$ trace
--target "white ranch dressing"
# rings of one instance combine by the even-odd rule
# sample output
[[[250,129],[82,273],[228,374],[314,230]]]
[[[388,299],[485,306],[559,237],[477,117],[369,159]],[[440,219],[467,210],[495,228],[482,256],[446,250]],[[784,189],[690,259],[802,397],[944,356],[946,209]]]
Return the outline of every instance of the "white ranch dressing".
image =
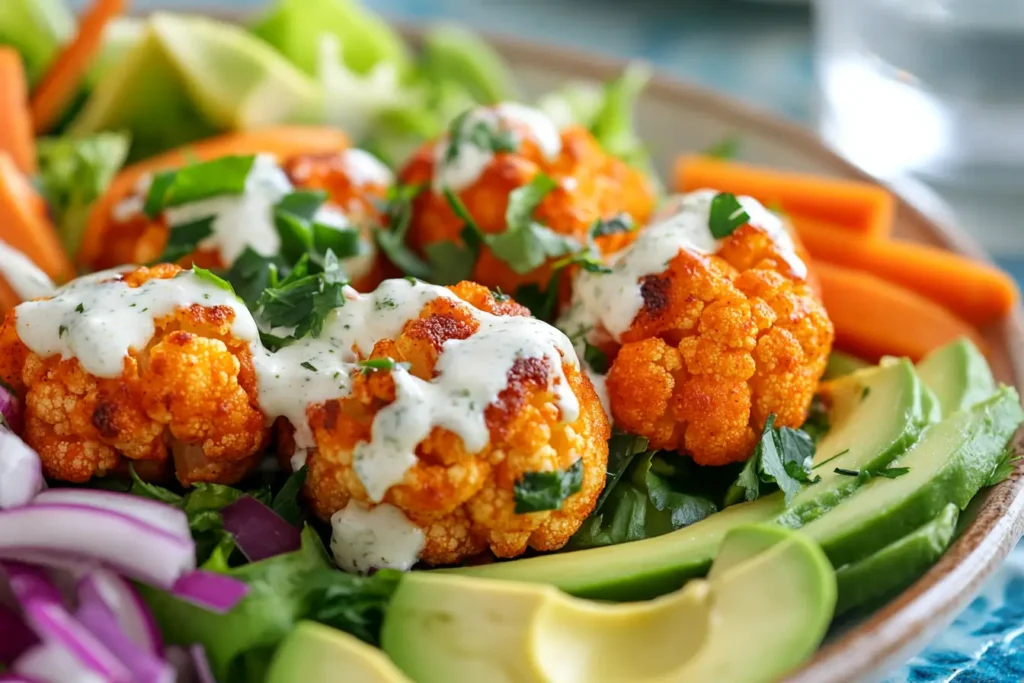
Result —
[[[365,574],[375,568],[391,568],[405,571],[411,569],[418,559],[425,544],[425,533],[414,524],[397,508],[388,504],[381,504],[371,508],[352,500],[346,507],[334,513],[331,518],[332,532],[330,545],[336,564],[346,572]]]
[[[575,339],[594,339],[592,335],[604,333],[619,342],[643,306],[642,282],[646,277],[664,272],[669,262],[682,250],[700,254],[715,254],[722,242],[714,237],[709,228],[711,202],[718,193],[714,190],[701,190],[672,197],[665,207],[655,214],[651,225],[641,230],[635,242],[610,258],[611,273],[590,273],[582,269],[575,280],[572,304],[557,325]],[[741,196],[736,198],[750,217],[749,223],[769,236],[796,276],[806,278],[807,267],[796,253],[792,239],[779,218],[751,197]]]
[[[340,157],[343,168],[353,184],[357,186],[375,185],[380,186],[390,186],[394,181],[394,173],[374,155],[360,148],[347,148],[340,153]]]
[[[493,132],[507,130],[512,132],[517,146],[522,142],[520,129],[513,124],[526,127],[530,138],[537,144],[544,157],[549,160],[557,159],[562,149],[561,137],[558,128],[546,114],[536,109],[516,103],[503,103],[493,107],[480,107],[471,111],[461,123],[464,131],[482,122]],[[491,150],[479,147],[471,140],[462,137],[453,158],[447,159],[450,138],[447,134],[434,147],[434,167],[433,190],[439,193],[446,187],[457,192],[475,183],[480,177],[495,156]]]
[[[115,273],[108,272],[78,279],[59,289],[51,299],[22,303],[16,309],[17,335],[31,351],[43,357],[59,354],[64,359],[75,358],[87,372],[99,377],[112,378],[121,376],[124,361],[130,350],[143,350],[154,336],[156,320],[173,314],[176,310],[195,304],[209,307],[226,305],[235,312],[231,333],[237,338],[248,341],[258,340],[257,326],[249,311],[232,293],[200,278],[190,271],[183,271],[173,278],[149,280],[137,287],[130,287]]]
[[[232,264],[249,246],[263,256],[275,255],[280,249],[280,240],[274,223],[273,208],[283,197],[291,193],[294,189],[287,176],[271,155],[260,154],[256,157],[247,177],[243,194],[218,196],[166,209],[164,213],[171,231],[177,226],[212,217],[212,234],[198,244],[202,248],[217,250],[225,264]]]
[[[27,300],[52,295],[56,289],[54,284],[49,277],[30,260],[26,255],[0,240],[0,275],[20,299]]]

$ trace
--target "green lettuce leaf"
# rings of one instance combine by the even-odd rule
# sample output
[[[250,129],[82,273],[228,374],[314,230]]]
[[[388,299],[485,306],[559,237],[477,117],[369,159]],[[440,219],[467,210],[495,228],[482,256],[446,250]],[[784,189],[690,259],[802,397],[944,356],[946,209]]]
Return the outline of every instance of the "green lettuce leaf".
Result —
[[[62,45],[72,36],[76,29],[74,17],[62,0],[0,0],[0,44],[11,46],[19,52],[25,65],[30,85],[37,81]]]

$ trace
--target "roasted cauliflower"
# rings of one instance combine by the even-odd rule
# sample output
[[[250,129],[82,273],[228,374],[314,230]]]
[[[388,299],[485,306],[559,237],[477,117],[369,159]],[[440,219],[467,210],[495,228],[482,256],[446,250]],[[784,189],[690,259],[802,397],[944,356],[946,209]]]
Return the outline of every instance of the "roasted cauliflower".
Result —
[[[138,470],[156,478],[173,470],[184,485],[200,481],[230,484],[239,480],[254,464],[269,436],[257,400],[257,383],[248,339],[256,333],[253,321],[230,293],[175,265],[166,264],[122,273],[106,272],[80,278],[58,291],[53,298],[25,303],[7,314],[0,329],[0,377],[16,391],[24,406],[24,440],[38,451],[47,477],[77,483],[125,469],[128,462],[136,464]]]
[[[652,448],[685,452],[702,465],[720,465],[747,460],[769,415],[775,414],[775,425],[797,427],[802,424],[833,342],[833,327],[811,284],[804,254],[778,217],[750,198],[701,191],[673,199],[631,246],[610,258],[611,273],[580,273],[575,280],[572,306],[558,323],[569,335],[603,351],[611,361],[606,380],[611,412],[618,428],[647,437]]]
[[[397,334],[377,339],[345,397],[310,406],[307,412],[316,447],[309,452],[306,490],[320,518],[363,518],[367,509],[395,514],[385,508],[394,507],[415,527],[417,558],[432,565],[456,563],[490,548],[498,557],[516,557],[529,547],[546,551],[561,548],[591,511],[604,485],[610,426],[590,380],[582,374],[568,340],[554,328],[529,317],[526,309],[478,284],[464,282],[447,289],[392,279],[362,303],[372,314],[404,309]],[[552,477],[549,504],[532,505],[523,489],[535,477]],[[379,557],[370,566],[406,566],[410,564]],[[360,568],[359,561],[348,557],[341,566]],[[419,297],[411,309],[404,306],[409,297]],[[346,541],[349,554],[360,544]],[[348,302],[342,311],[360,305]],[[377,322],[386,328],[395,322]]]
[[[378,258],[373,232],[381,226],[383,218],[381,207],[393,180],[390,170],[369,153],[357,148],[347,148],[337,152],[298,155],[278,161],[268,155],[258,155],[245,181],[245,191],[239,195],[217,196],[165,210],[154,220],[143,211],[153,178],[150,174],[142,178],[134,193],[113,206],[109,219],[113,225],[104,232],[109,236],[107,248],[91,266],[105,269],[126,263],[148,263],[167,258],[169,242],[177,228],[190,226],[207,217],[213,217],[212,232],[176,261],[187,267],[193,264],[212,269],[227,268],[249,247],[265,256],[274,256],[282,247],[275,220],[275,205],[294,191],[321,190],[327,192],[327,202],[318,209],[314,218],[319,224],[339,231],[354,230],[358,232],[358,252],[342,258],[342,264],[356,289],[372,289],[383,277],[383,264]]]
[[[496,235],[520,228],[505,220],[511,194],[543,174],[555,183],[532,212],[532,218],[559,236],[570,238],[578,245],[586,245],[594,222],[626,215],[637,225],[647,220],[654,206],[655,194],[651,181],[642,173],[603,151],[589,131],[574,124],[560,131],[543,113],[520,105],[504,104],[472,110],[454,120],[447,135],[421,148],[399,175],[401,183],[423,187],[414,201],[408,240],[415,249],[428,256],[430,246],[445,242],[464,243],[461,234],[465,221],[456,214],[445,191],[455,194],[484,235]],[[484,245],[472,271],[471,280],[512,293],[520,286],[531,282],[545,287],[551,275],[549,261],[527,271],[519,253],[511,249],[503,253]],[[632,238],[632,233],[625,231],[596,237],[596,247],[607,253],[622,247]]]

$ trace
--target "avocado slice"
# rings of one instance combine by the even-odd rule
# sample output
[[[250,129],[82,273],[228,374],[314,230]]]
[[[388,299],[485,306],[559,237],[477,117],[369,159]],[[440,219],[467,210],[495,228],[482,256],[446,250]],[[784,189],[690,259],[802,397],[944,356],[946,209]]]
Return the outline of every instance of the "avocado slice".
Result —
[[[314,622],[304,621],[298,623],[293,631],[282,641],[275,654],[268,670],[266,683],[333,683],[342,679],[347,683],[412,683],[409,679],[394,665],[382,651],[367,644],[348,634]]]
[[[1010,387],[1003,387],[993,396],[972,408],[958,412],[926,430],[920,441],[893,464],[910,470],[905,474],[893,479],[878,477],[867,480],[856,493],[827,514],[803,527],[803,532],[819,542],[835,566],[839,567],[859,560],[907,535],[936,517],[948,503],[952,502],[962,509],[989,480],[1001,459],[1008,443],[1024,418],[1017,391]]]
[[[808,518],[830,509],[859,485],[858,479],[831,474],[830,485],[813,485],[797,495],[789,509],[780,493],[748,503],[732,506],[688,527],[660,536],[625,544],[440,571],[498,579],[552,584],[573,595],[611,600],[635,600],[653,597],[678,588],[687,578],[705,575],[727,531],[741,524],[778,520],[783,527],[798,528]],[[887,462],[904,450],[916,437],[925,421],[922,385],[909,361],[902,361],[885,366],[866,369],[827,384],[825,391],[831,406],[832,429],[819,445],[816,458],[825,463],[837,453],[844,452],[832,462],[842,461],[844,465],[826,465],[825,469],[836,466],[856,468]],[[806,495],[811,489],[820,493],[820,498]],[[862,428],[866,423],[874,426],[870,432]]]
[[[594,683],[629,681],[639,683],[659,681],[755,683],[774,680],[812,654],[829,626],[836,598],[835,580],[827,560],[815,543],[780,528],[740,527],[724,539],[723,555],[731,560],[713,571],[707,580],[695,580],[673,593],[648,602],[614,605],[572,598],[549,586],[481,580],[432,572],[404,576],[386,614],[382,634],[382,647],[405,673],[420,683],[465,683],[500,680],[515,683],[584,680]],[[744,643],[744,656],[736,657],[736,642]]]
[[[30,84],[35,84],[60,48],[76,30],[74,17],[61,0],[1,0],[0,5],[0,44],[12,46],[22,57]]]
[[[932,566],[945,551],[953,537],[960,510],[955,503],[950,503],[930,522],[913,532],[860,561],[842,567],[835,572],[838,589],[837,615],[858,608],[869,608],[902,591]]]
[[[822,379],[826,381],[842,377],[864,368],[871,367],[870,363],[852,355],[839,351],[834,350],[830,354],[824,375]]]
[[[819,393],[829,406],[831,429],[817,446],[812,473],[820,479],[807,486],[795,496],[779,520],[785,527],[798,528],[827,512],[856,490],[862,482],[857,478],[837,473],[835,469],[852,470],[872,470],[884,466],[900,455],[917,440],[923,428],[931,419],[932,404],[910,361],[899,359],[887,364],[860,370],[841,378],[823,384]]]
[[[918,363],[917,368],[918,374],[928,387],[934,391],[939,401],[943,416],[951,415],[962,409],[971,407],[991,396],[996,390],[997,386],[991,370],[982,353],[970,340],[963,338],[933,351]]]

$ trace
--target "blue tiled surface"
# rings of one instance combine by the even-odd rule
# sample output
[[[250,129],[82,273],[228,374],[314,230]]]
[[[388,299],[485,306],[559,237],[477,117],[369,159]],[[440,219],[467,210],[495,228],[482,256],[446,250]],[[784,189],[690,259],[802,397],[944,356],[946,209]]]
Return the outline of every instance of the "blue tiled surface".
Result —
[[[634,0],[628,4],[617,0],[364,0],[368,5],[385,14],[413,23],[453,18],[483,29],[549,42],[556,42],[625,57],[646,59],[665,71],[709,86],[805,123],[812,117],[813,83],[810,56],[810,22],[806,7],[740,3],[735,0]],[[919,655],[885,679],[885,683],[1017,683],[1024,680],[1024,547],[1019,549],[955,623]],[[136,7],[180,5],[192,8],[208,6],[256,8],[260,0],[222,0],[207,3],[195,0],[136,0]],[[1024,258],[1000,260],[1019,281],[1024,281]]]

